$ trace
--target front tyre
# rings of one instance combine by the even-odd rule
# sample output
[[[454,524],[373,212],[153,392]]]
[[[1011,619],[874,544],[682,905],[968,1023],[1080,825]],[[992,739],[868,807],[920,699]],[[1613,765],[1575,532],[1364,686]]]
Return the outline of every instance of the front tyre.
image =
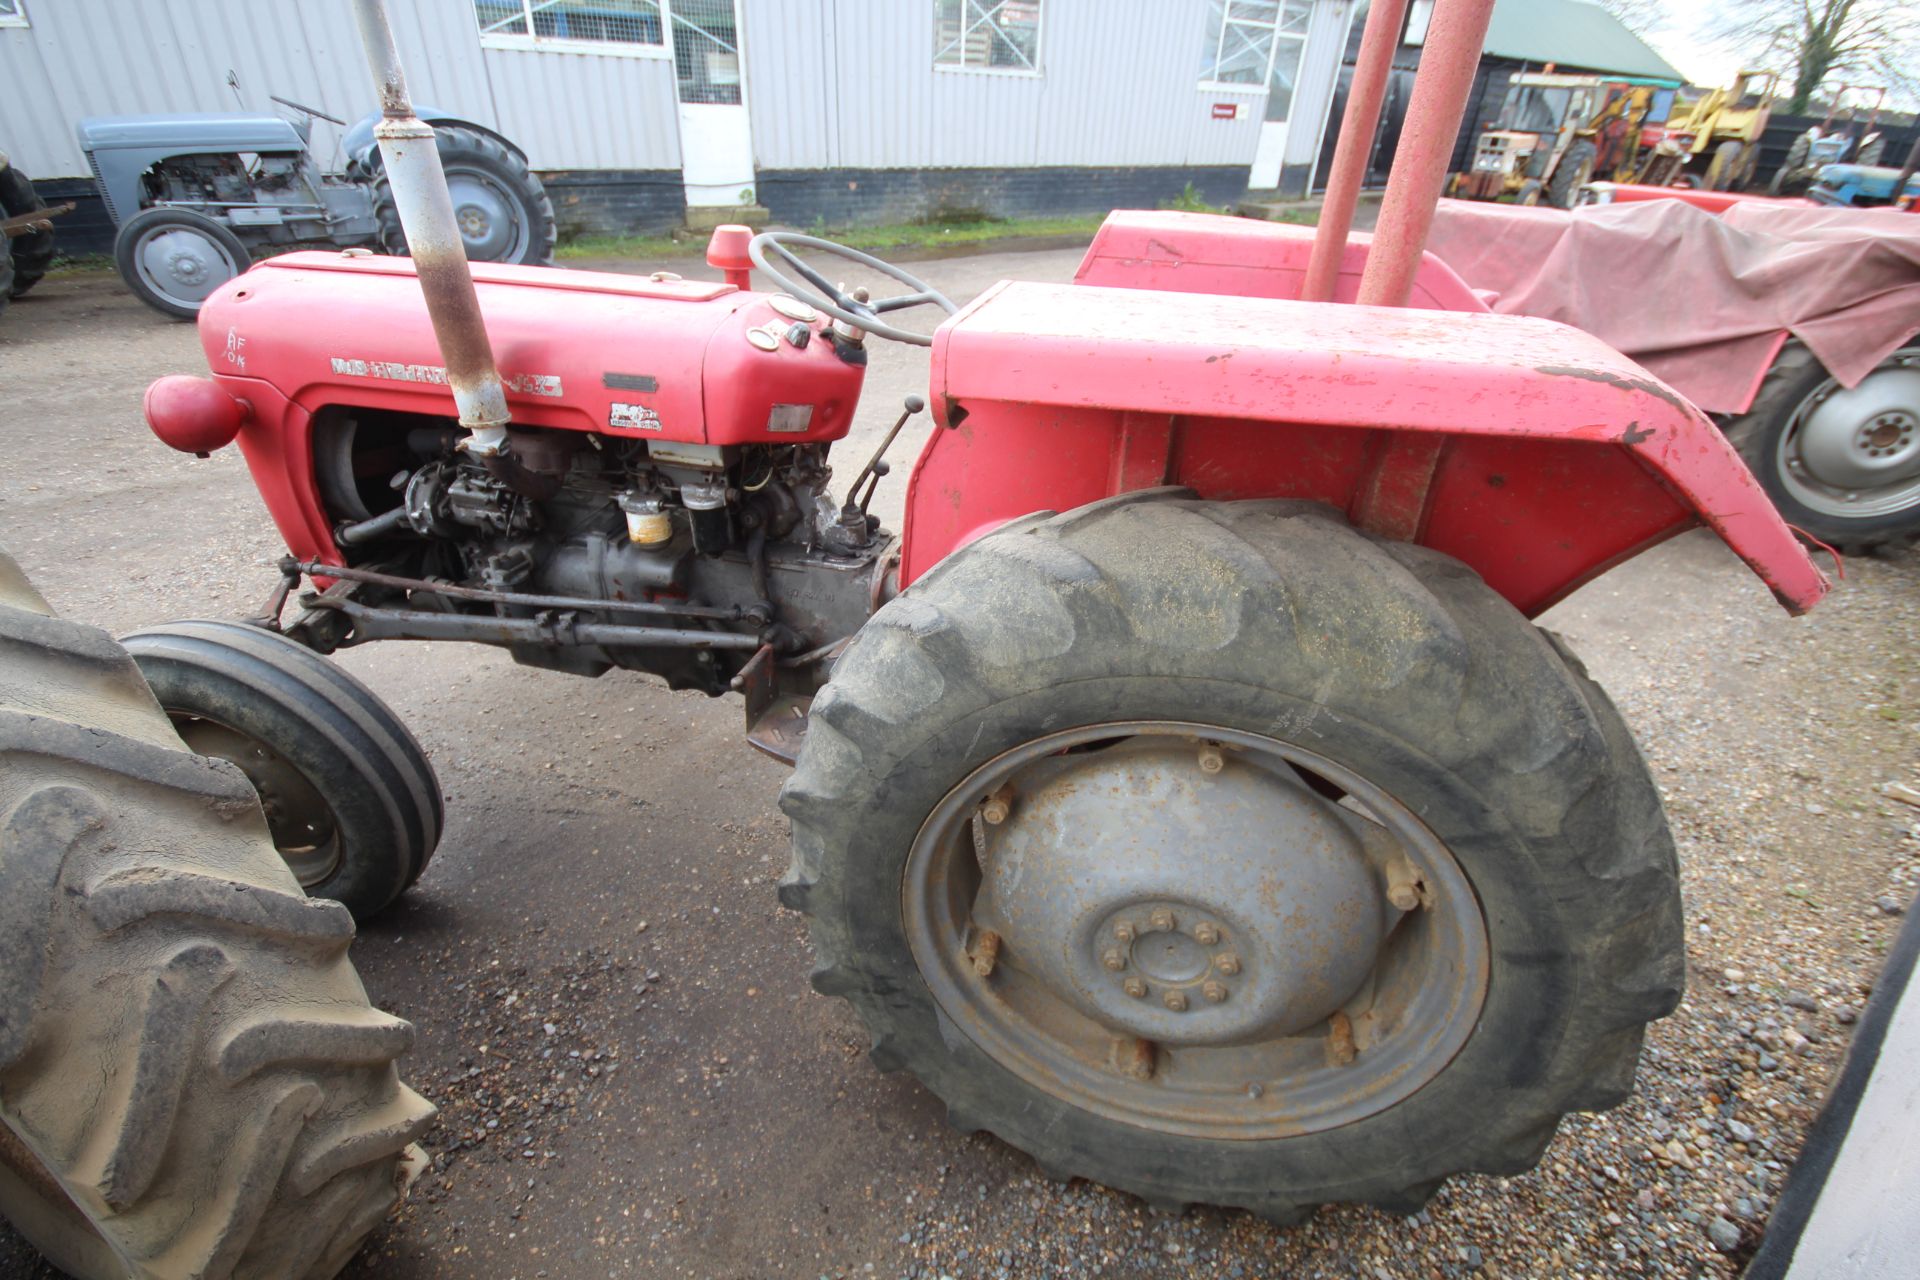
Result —
[[[228,227],[196,211],[181,208],[157,207],[142,211],[122,224],[115,237],[114,258],[121,276],[135,296],[162,313],[180,319],[194,319],[204,301],[223,284],[246,271],[252,262],[247,248]]]
[[[782,899],[811,915],[820,991],[849,998],[869,1026],[877,1064],[907,1067],[947,1102],[956,1125],[993,1131],[1058,1176],[1083,1175],[1165,1205],[1216,1202],[1288,1221],[1327,1201],[1366,1201],[1410,1212],[1453,1172],[1518,1172],[1537,1162],[1563,1112],[1614,1106],[1629,1093],[1645,1022],[1671,1011],[1681,991],[1682,937],[1675,857],[1656,793],[1617,711],[1553,644],[1457,561],[1355,532],[1326,509],[1287,502],[1202,503],[1158,492],[1018,522],[953,555],[869,621],[814,704],[808,739],[781,800],[794,825],[794,856]]]
[[[183,621],[132,632],[123,641],[186,745],[201,754],[237,763],[259,793],[275,846],[306,893],[342,902],[362,921],[377,915],[420,877],[435,849],[445,816],[440,784],[423,748],[384,701],[337,664],[274,632],[231,621]]]

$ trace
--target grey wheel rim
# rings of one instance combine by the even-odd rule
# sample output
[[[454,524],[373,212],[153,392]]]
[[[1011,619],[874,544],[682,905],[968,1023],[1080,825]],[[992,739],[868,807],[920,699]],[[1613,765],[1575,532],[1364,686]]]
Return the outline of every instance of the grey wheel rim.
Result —
[[[1393,1107],[1434,1078],[1468,1041],[1485,998],[1490,966],[1485,924],[1470,883],[1445,845],[1399,799],[1340,765],[1283,741],[1220,727],[1176,722],[1114,722],[1043,736],[984,764],[943,799],[924,823],[903,869],[902,906],[908,944],[944,1019],[1004,1068],[1067,1104],[1145,1129],[1211,1139],[1256,1140],[1331,1129]]]
[[[491,174],[482,170],[455,165],[447,168],[446,175],[456,220],[468,259],[474,261],[518,262],[524,260],[529,244],[530,232],[522,208],[512,192]]]
[[[131,259],[140,278],[151,292],[168,302],[187,309],[197,309],[218,287],[239,274],[242,268],[224,245],[193,227],[175,223],[161,223],[142,231],[133,247]]]
[[[258,793],[274,845],[303,889],[311,889],[335,875],[344,861],[344,845],[335,814],[320,792],[299,768],[254,736],[207,717],[170,708],[166,711],[187,747],[198,754],[227,760],[240,768]]]
[[[1825,515],[1855,520],[1889,515],[1920,506],[1920,346],[1896,351],[1850,390],[1829,377],[1797,404],[1776,445],[1777,472],[1787,493],[1805,507]]]

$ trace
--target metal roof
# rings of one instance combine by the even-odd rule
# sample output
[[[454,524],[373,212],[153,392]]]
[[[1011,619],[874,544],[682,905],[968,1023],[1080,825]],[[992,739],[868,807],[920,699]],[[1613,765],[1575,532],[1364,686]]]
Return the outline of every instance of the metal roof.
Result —
[[[1686,77],[1593,0],[1497,0],[1483,47],[1484,53],[1536,63],[1555,63],[1601,71],[1672,79],[1676,84],[1684,82]]]

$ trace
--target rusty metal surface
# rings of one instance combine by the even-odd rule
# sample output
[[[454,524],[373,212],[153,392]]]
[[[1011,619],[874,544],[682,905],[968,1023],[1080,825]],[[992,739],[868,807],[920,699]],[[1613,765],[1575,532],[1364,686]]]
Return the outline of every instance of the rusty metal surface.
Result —
[[[37,209],[5,219],[0,219],[0,238],[13,238],[41,231],[49,231],[53,229],[52,219],[72,211],[75,207],[74,202],[69,201],[61,204]]]
[[[373,129],[461,422],[472,434],[466,447],[480,456],[500,451],[510,417],[499,372],[490,346],[441,162],[434,130],[415,116],[382,0],[355,0],[355,12],[384,119]]]
[[[805,738],[811,696],[783,695],[776,698],[766,711],[751,723],[746,734],[749,745],[769,757],[790,766],[794,764]]]
[[[1096,1113],[1161,1131],[1229,1139],[1254,1139],[1335,1127],[1395,1104],[1436,1075],[1468,1039],[1484,998],[1490,963],[1478,902],[1463,871],[1423,823],[1384,791],[1316,754],[1255,734],[1202,725],[1121,721],[1037,738],[980,768],[934,809],[910,852],[901,890],[909,944],[942,1010],[975,1044],[1034,1085]]]

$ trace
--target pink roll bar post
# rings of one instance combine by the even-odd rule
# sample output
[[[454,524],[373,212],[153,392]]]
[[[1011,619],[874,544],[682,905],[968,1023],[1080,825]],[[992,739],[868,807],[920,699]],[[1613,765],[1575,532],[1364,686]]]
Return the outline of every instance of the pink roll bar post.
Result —
[[[1495,0],[1436,0],[1407,115],[1356,301],[1362,305],[1405,306],[1423,254],[1480,57]]]
[[[1408,0],[1376,0],[1367,13],[1361,44],[1345,107],[1313,244],[1300,295],[1302,301],[1331,301],[1377,128],[1394,51],[1402,26]]]

